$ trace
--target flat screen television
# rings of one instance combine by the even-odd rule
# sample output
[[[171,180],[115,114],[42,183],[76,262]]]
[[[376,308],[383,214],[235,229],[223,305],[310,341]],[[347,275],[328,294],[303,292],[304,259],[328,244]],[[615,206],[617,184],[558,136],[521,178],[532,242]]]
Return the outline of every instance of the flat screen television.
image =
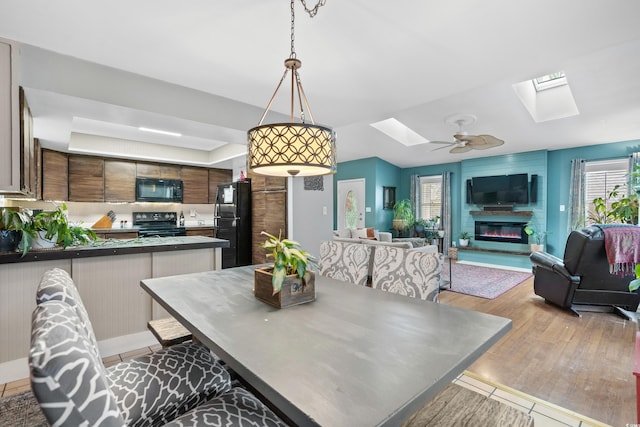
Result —
[[[528,174],[523,174],[502,175],[496,176],[473,177],[471,184],[471,199],[474,204],[481,205],[510,205],[529,204],[528,178]]]

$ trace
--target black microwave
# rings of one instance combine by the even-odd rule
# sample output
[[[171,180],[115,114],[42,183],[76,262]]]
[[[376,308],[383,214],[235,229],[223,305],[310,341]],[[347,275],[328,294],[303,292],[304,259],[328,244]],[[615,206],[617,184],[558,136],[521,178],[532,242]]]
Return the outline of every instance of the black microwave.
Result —
[[[181,203],[183,199],[183,184],[181,180],[160,179],[152,178],[136,178],[136,201],[151,202],[158,202]]]

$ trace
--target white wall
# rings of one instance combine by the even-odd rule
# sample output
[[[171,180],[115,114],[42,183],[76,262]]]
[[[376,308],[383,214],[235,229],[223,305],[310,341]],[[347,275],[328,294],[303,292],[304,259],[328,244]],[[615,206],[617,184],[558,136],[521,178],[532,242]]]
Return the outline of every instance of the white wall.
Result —
[[[290,238],[299,242],[304,249],[318,257],[321,240],[332,240],[333,218],[333,175],[323,176],[323,191],[304,190],[304,177],[289,178],[289,222]]]

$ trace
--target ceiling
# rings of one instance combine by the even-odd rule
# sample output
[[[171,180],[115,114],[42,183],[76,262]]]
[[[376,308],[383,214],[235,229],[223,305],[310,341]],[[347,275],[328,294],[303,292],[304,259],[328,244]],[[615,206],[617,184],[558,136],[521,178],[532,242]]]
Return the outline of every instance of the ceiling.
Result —
[[[636,0],[543,0],[532,2],[505,0],[400,1],[366,0],[328,0],[313,20],[303,11],[301,3],[296,0],[295,49],[303,63],[300,74],[316,123],[331,126],[337,131],[338,162],[376,156],[402,168],[458,161],[476,157],[640,139],[640,3]],[[46,147],[151,159],[161,152],[160,160],[224,167],[243,162],[247,129],[256,125],[284,70],[283,62],[290,54],[290,12],[287,0],[235,1],[193,0],[185,3],[166,0],[140,0],[88,1],[6,0],[0,18],[0,37],[21,42],[20,83],[24,86],[34,119],[34,133]],[[516,94],[512,85],[564,69],[579,113],[570,117],[536,123]],[[459,128],[444,120],[454,114],[472,114],[478,119],[465,130],[470,134],[492,134],[506,142],[499,147],[454,154],[431,142],[407,147],[369,125],[393,117],[429,141],[451,141]],[[281,120],[288,111],[289,88],[285,83],[265,122]],[[138,125],[182,133],[180,138],[140,133]]]

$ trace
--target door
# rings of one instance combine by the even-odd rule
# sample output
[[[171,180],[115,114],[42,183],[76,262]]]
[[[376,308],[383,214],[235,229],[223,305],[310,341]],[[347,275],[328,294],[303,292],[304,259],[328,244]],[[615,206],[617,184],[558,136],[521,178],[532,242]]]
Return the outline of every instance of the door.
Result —
[[[343,180],[337,181],[337,222],[338,230],[342,230],[346,228],[352,229],[365,228],[365,191],[366,187],[364,178],[359,179]]]

